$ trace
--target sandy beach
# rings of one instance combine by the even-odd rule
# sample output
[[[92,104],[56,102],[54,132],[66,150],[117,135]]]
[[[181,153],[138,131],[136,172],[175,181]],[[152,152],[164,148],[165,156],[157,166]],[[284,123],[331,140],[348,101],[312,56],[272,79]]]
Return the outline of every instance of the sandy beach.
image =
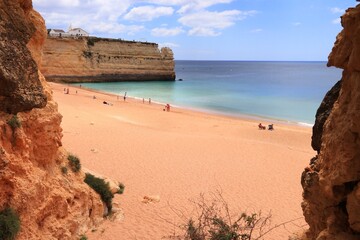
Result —
[[[233,213],[254,212],[272,213],[272,226],[295,219],[301,219],[275,229],[263,239],[288,239],[292,232],[298,232],[304,224],[301,211],[302,191],[300,181],[301,172],[315,154],[310,145],[312,128],[275,123],[275,131],[258,130],[258,121],[220,116],[171,107],[171,112],[163,111],[164,106],[128,98],[124,101],[122,97],[90,91],[69,86],[69,94],[64,94],[65,85],[50,83],[54,97],[59,106],[59,111],[63,116],[62,126],[63,130],[63,145],[70,152],[79,156],[82,166],[100,174],[125,183],[125,194],[114,197],[114,202],[118,203],[123,212],[123,217],[113,221],[107,221],[92,232],[87,232],[88,239],[161,239],[174,233],[181,234],[175,226],[186,223],[183,220],[190,216],[194,206],[189,201],[198,199],[201,194],[209,195],[219,190],[228,203]],[[145,196],[154,197],[157,201],[146,203],[142,201]],[[271,123],[262,122],[266,125]]]

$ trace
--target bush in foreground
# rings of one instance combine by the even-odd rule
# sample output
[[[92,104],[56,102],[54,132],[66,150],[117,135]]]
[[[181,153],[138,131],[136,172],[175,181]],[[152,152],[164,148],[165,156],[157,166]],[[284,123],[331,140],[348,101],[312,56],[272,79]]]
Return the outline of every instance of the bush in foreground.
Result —
[[[261,216],[261,213],[255,214],[250,214],[242,213],[238,215],[231,214],[227,203],[223,198],[219,192],[218,195],[213,195],[213,199],[209,201],[204,198],[204,195],[201,195],[200,200],[196,202],[192,202],[195,204],[195,212],[198,214],[187,220],[185,224],[181,227],[183,234],[176,236],[178,239],[197,240],[253,240],[260,239],[271,230],[269,229],[271,215],[270,214],[264,217]]]
[[[99,178],[89,173],[86,173],[86,175],[84,181],[86,183],[99,194],[102,200],[106,205],[109,211],[110,212],[111,212],[112,206],[112,199],[114,196],[110,190],[109,184],[104,181],[104,179]]]
[[[16,234],[19,232],[20,228],[20,221],[19,217],[15,211],[11,208],[8,207],[6,208],[0,212],[0,239],[5,240],[11,240],[15,239]]]
[[[12,118],[7,121],[7,124],[11,127],[13,131],[16,129],[21,127],[21,123],[17,116],[18,115],[13,115]]]
[[[88,239],[86,235],[82,235],[79,240],[87,240]]]
[[[69,154],[67,158],[69,162],[69,165],[72,171],[75,172],[75,173],[80,171],[81,167],[80,161],[78,157],[72,154]]]
[[[68,170],[66,166],[62,166],[61,169],[62,174],[66,175],[68,171]]]
[[[122,183],[120,183],[119,186],[119,191],[118,189],[117,194],[123,194],[124,193],[125,185]]]

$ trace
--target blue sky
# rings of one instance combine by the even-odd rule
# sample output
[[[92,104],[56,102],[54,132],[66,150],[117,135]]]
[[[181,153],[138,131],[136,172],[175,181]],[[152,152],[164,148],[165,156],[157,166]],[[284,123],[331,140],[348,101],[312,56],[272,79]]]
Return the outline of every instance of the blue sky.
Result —
[[[116,38],[141,41],[155,42],[162,46],[168,46],[172,48],[176,60],[239,60],[326,61],[337,35],[341,30],[340,17],[348,7],[356,6],[356,0],[210,0],[55,0],[33,0],[34,8],[40,12],[45,19],[47,28],[58,28],[67,30],[69,26],[82,28],[94,36]]]

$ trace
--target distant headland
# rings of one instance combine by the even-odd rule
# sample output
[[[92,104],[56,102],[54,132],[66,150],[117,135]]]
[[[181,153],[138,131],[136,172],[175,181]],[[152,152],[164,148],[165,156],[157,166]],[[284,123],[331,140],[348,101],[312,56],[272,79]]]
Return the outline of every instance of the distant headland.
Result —
[[[120,39],[100,38],[90,36],[88,32],[80,28],[71,28],[66,32],[60,29],[48,29],[48,35],[43,50],[43,56],[41,70],[48,81],[61,82],[103,82],[126,81],[175,81],[174,60],[172,49],[165,47],[160,49],[157,43],[135,41],[131,41]]]

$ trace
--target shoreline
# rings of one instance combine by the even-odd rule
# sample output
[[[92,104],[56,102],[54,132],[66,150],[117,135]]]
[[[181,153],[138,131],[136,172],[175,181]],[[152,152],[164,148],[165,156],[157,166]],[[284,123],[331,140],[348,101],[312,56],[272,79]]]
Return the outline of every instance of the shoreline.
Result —
[[[61,125],[63,132],[62,144],[66,150],[78,156],[83,167],[97,173],[125,184],[125,193],[114,197],[115,208],[120,208],[121,218],[114,221],[106,221],[96,229],[87,233],[89,240],[147,239],[152,240],[168,236],[175,231],[179,234],[179,227],[185,220],[175,213],[173,209],[180,209],[185,218],[191,217],[194,209],[191,203],[203,194],[210,196],[219,190],[233,212],[271,212],[273,225],[283,223],[295,219],[298,226],[302,226],[304,222],[301,206],[302,192],[300,181],[300,174],[315,154],[311,147],[311,128],[286,124],[277,124],[274,131],[263,131],[258,128],[258,121],[203,113],[179,108],[172,108],[170,112],[163,111],[164,106],[156,103],[149,104],[132,98],[127,98],[126,102],[112,94],[96,92],[55,83],[49,83],[52,90],[54,99],[58,104],[59,113],[63,116]],[[266,239],[270,240],[287,239],[290,233],[299,230],[295,225],[286,225],[287,229],[279,228],[270,233]],[[157,200],[152,203],[144,203],[144,199],[149,197]],[[64,88],[70,88],[69,94],[64,94]]]
[[[175,105],[171,105],[172,108],[175,108],[180,110],[196,112],[201,114],[205,114],[234,119],[239,119],[239,120],[255,122],[255,121],[262,122],[267,122],[267,124],[271,124],[275,123],[275,124],[295,126],[307,128],[311,128],[315,125],[309,123],[297,121],[278,119],[269,117],[253,115],[241,114],[228,114],[216,111],[208,110],[194,107],[190,107]],[[81,87],[77,85],[81,83],[66,83],[50,82],[52,83],[62,85],[68,87],[72,87],[78,89],[83,89],[87,91],[110,96],[117,97],[121,100],[123,97],[123,95],[118,95],[114,93],[99,90],[82,86]],[[137,101],[142,102],[142,98],[134,96],[128,95],[127,94],[126,99],[132,99],[133,101]],[[166,105],[168,103],[156,101],[155,102],[152,98],[151,102],[160,106]],[[146,103],[146,98],[145,101]]]

